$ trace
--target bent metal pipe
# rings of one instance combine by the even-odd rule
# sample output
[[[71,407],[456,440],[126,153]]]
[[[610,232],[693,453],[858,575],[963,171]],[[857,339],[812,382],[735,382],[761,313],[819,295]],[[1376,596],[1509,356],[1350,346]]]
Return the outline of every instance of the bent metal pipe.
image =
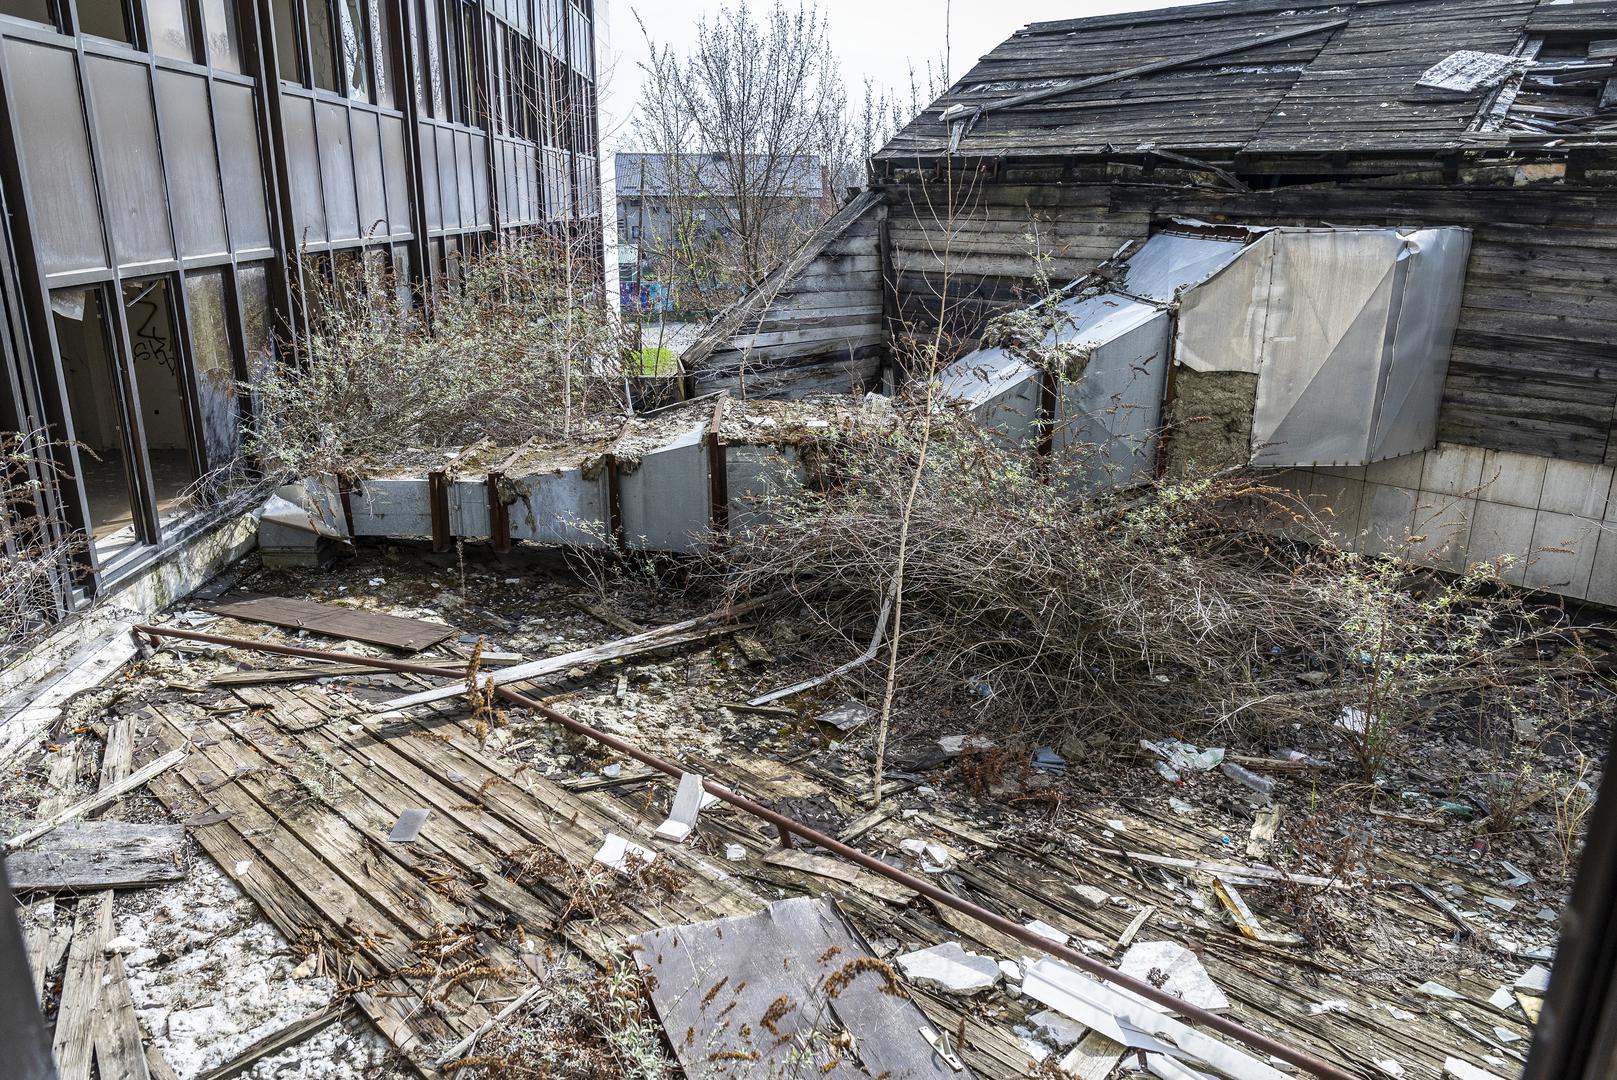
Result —
[[[1324,1080],[1360,1080],[1354,1074],[1216,1013],[1197,1007],[1144,981],[1129,976],[1081,952],[1049,940],[1026,927],[784,815],[706,779],[704,790],[725,802],[773,826],[787,847],[796,836],[970,917],[1026,945],[1238,1041],[1253,1050],[1288,1063]],[[178,638],[267,653],[355,664],[398,673],[444,677],[443,669],[426,664],[252,640],[183,629],[142,624],[131,628],[138,636]],[[495,691],[506,700],[678,780],[683,771],[679,766],[616,736],[606,733],[503,685]]]

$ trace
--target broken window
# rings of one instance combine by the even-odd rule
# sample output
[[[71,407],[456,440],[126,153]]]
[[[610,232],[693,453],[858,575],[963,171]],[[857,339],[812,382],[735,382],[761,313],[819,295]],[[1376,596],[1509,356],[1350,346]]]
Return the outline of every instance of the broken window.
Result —
[[[224,268],[210,268],[187,274],[185,279],[200,426],[208,470],[227,468],[236,460],[240,447],[240,421],[237,389],[238,381]]]
[[[168,277],[123,283],[123,290],[130,349],[130,363],[139,409],[140,430],[151,475],[153,506],[160,520],[180,513],[182,495],[197,477],[186,397],[184,362],[174,328],[177,321]]]
[[[361,0],[338,0],[340,21],[341,56],[344,87],[348,97],[354,100],[370,102],[370,58]]]
[[[96,288],[59,290],[51,294],[53,327],[78,449],[79,477],[86,496],[87,527],[101,562],[145,539],[135,508],[139,503],[138,490],[125,447],[127,424],[122,408],[126,396],[119,385],[118,369],[102,289]]]
[[[392,70],[392,46],[388,12],[379,0],[368,0],[369,8],[371,49],[374,59],[375,101],[377,105],[388,108],[397,108],[395,80]]]
[[[339,92],[340,88],[336,69],[337,43],[333,25],[332,13],[325,0],[311,0],[304,5],[309,30],[310,65],[314,86],[327,91]]]

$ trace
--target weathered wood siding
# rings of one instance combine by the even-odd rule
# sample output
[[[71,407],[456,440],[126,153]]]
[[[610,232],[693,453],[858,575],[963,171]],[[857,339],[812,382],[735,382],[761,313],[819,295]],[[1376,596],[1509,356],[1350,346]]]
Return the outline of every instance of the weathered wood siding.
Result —
[[[879,197],[868,195],[858,198],[810,241],[808,247],[737,306],[683,357],[688,372],[695,377],[698,392],[731,388],[752,397],[799,396],[817,390],[846,393],[878,384],[886,350],[880,246],[886,210]]]
[[[1059,286],[1088,271],[1129,239],[1144,239],[1154,222],[1177,216],[1276,225],[1465,225],[1473,229],[1473,250],[1440,421],[1441,440],[1575,461],[1617,463],[1617,242],[1617,193],[1608,187],[1552,182],[1513,187],[1514,169],[1461,177],[1463,188],[1434,175],[1402,180],[1299,186],[1242,194],[1183,184],[1184,174],[1121,172],[1108,179],[1094,172],[1026,166],[986,180],[892,182],[887,187],[896,305],[906,331],[923,335],[942,318],[957,352],[969,347],[990,315],[1038,296],[1045,280]],[[945,190],[957,192],[951,217]]]
[[[1617,443],[1611,438],[1617,405],[1617,193],[1608,188],[1580,188],[1555,184],[1458,190],[1385,182],[1338,186],[1297,187],[1250,195],[1213,196],[1120,188],[1117,205],[1128,210],[1270,224],[1410,225],[1464,225],[1473,229],[1473,243],[1459,323],[1439,420],[1440,440],[1582,462],[1617,464]]]

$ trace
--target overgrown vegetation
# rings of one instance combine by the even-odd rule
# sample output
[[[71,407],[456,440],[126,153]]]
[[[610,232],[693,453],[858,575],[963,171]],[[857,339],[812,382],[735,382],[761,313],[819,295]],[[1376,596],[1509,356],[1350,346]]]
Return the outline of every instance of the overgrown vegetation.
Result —
[[[490,1030],[467,1057],[446,1063],[444,1071],[458,1080],[672,1080],[679,1072],[667,1050],[640,973],[628,956],[621,956],[600,973],[585,975],[574,966],[559,961],[550,964],[541,978],[541,989],[530,1005]]]
[[[302,303],[308,326],[291,340],[286,361],[258,373],[253,387],[259,413],[250,435],[249,448],[267,470],[288,475],[340,472],[355,462],[383,463],[426,450],[471,445],[483,440],[515,445],[531,438],[587,433],[618,412],[624,400],[622,331],[585,259],[562,242],[545,239],[506,240],[463,260],[458,282],[446,282],[419,299],[376,258],[350,258],[333,264],[307,262]]]
[[[74,559],[85,548],[86,537],[61,526],[61,521],[43,510],[48,485],[57,478],[40,475],[41,463],[53,460],[45,436],[37,432],[0,432],[0,652],[10,652],[53,620],[64,577],[71,573]]]
[[[1589,668],[1575,634],[1558,610],[1533,608],[1519,593],[1496,586],[1497,567],[1480,566],[1458,579],[1440,579],[1400,563],[1338,551],[1309,511],[1247,473],[1231,471],[1168,480],[1116,493],[1092,489],[1092,447],[1044,459],[1031,448],[1007,447],[964,417],[939,416],[933,424],[919,493],[908,503],[921,447],[915,403],[890,427],[846,438],[815,489],[770,504],[771,521],[717,546],[713,569],[732,594],[786,590],[834,627],[872,626],[887,600],[909,510],[903,628],[896,681],[906,716],[928,718],[928,731],[972,731],[1035,745],[1079,748],[1167,735],[1265,742],[1296,721],[1324,727],[1345,746],[1366,780],[1373,780],[1422,724],[1448,709],[1483,718],[1542,705],[1556,693],[1575,701]]]

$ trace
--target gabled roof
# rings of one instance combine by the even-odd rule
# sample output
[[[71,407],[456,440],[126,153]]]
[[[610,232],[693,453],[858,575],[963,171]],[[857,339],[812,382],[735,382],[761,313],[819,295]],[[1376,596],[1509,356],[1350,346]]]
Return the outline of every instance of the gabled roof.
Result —
[[[987,157],[1094,155],[1159,149],[1211,159],[1228,159],[1236,154],[1405,153],[1546,142],[1553,135],[1500,130],[1499,116],[1520,77],[1465,92],[1416,85],[1429,69],[1459,50],[1526,56],[1546,37],[1617,38],[1617,1],[1514,0],[1234,0],[1170,9],[1030,24],[995,49],[875,156],[892,161],[946,153]],[[1586,142],[1612,138],[1580,131],[1573,138]]]
[[[615,157],[616,192],[623,196],[666,196],[672,192],[674,178],[682,173],[690,182],[682,186],[687,194],[699,194],[720,198],[734,194],[728,159],[717,154],[692,154],[679,157],[655,153],[617,153]],[[747,158],[749,172],[756,166],[756,174],[773,189],[768,194],[786,198],[821,198],[826,192],[820,159],[813,155],[796,155],[772,160],[764,154],[749,154]],[[749,181],[748,188],[759,194],[767,193],[754,181]]]

